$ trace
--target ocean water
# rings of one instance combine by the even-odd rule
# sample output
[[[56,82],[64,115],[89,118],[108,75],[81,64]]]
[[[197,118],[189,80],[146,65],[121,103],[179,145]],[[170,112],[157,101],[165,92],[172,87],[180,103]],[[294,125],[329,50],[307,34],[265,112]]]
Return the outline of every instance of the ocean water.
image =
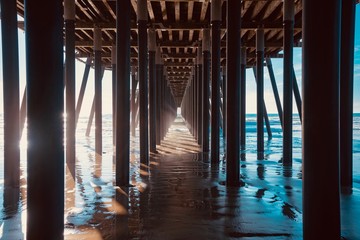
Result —
[[[103,209],[112,202],[112,197],[115,193],[114,184],[113,144],[112,143],[112,115],[103,115],[103,156],[101,160],[96,159],[94,154],[95,148],[94,125],[89,137],[85,136],[88,119],[88,117],[80,117],[77,130],[76,154],[77,154],[75,186],[69,186],[67,181],[65,193],[67,197],[65,215],[65,234],[71,235],[77,233],[73,226],[80,226],[88,224],[95,224],[100,221],[111,221],[111,211],[101,209],[101,215],[94,219],[99,211],[99,207],[98,198],[96,194],[96,187],[101,186],[102,193],[101,204]],[[282,155],[282,131],[279,119],[277,114],[269,114],[270,123],[272,134],[272,139],[267,139],[267,133],[265,127],[265,161],[260,166],[257,160],[256,145],[256,114],[248,114],[246,117],[246,165],[242,164],[241,174],[244,178],[254,173],[259,175],[259,170],[266,168],[265,174],[267,174],[269,183],[274,175],[281,175],[279,172],[281,168],[278,163]],[[129,194],[132,206],[139,206],[141,188],[145,186],[140,178],[139,174],[134,174],[139,172],[139,128],[136,132],[136,137],[131,137],[131,184],[138,188],[131,188]],[[294,114],[293,121],[293,166],[291,175],[300,182],[302,177],[301,172],[301,123],[297,114]],[[25,137],[20,141],[21,157],[21,184],[20,199],[16,212],[11,215],[19,215],[23,220],[26,213],[26,190],[26,139]],[[355,113],[353,120],[353,148],[354,170],[354,183],[360,183],[360,113]],[[0,226],[9,218],[9,212],[4,210],[3,203],[4,178],[3,167],[3,118],[0,114]],[[221,148],[221,156],[220,168],[224,168],[224,163],[226,159],[224,155],[224,140],[222,139],[220,144]],[[224,171],[220,171],[220,179],[225,177]],[[137,226],[139,223],[132,223],[132,226]],[[26,129],[22,135],[26,137]],[[0,227],[0,232],[6,230]],[[301,205],[301,203],[294,203],[294,205]],[[297,209],[300,215],[301,209]],[[72,191],[72,187],[76,190]]]

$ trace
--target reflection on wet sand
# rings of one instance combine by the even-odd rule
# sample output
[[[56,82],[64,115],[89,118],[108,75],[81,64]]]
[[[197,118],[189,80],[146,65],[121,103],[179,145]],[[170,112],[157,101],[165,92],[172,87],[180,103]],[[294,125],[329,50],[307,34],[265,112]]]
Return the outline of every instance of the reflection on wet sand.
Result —
[[[225,182],[226,161],[222,159],[218,165],[211,164],[208,154],[202,153],[198,145],[182,122],[177,122],[170,130],[166,137],[157,148],[159,153],[150,155],[150,162],[148,166],[139,163],[138,138],[131,138],[130,183],[128,187],[115,186],[114,178],[114,162],[111,136],[104,137],[104,142],[109,144],[109,150],[100,158],[94,154],[92,138],[87,138],[78,146],[75,177],[68,171],[74,166],[66,166],[65,211],[65,221],[64,238],[69,240],[106,239],[239,239],[302,239],[302,193],[301,164],[295,164],[290,168],[283,167],[271,154],[267,154],[267,159],[258,161],[252,152],[247,152],[247,160],[241,162],[241,179],[245,185],[241,187],[226,187]],[[3,216],[1,220],[2,239],[24,239],[25,228],[26,206],[23,199],[26,194],[26,182],[22,181],[21,193],[8,189],[4,189]],[[342,202],[348,204],[344,211],[344,232],[349,236],[357,236],[355,216],[360,212],[359,205],[360,193],[356,191]]]

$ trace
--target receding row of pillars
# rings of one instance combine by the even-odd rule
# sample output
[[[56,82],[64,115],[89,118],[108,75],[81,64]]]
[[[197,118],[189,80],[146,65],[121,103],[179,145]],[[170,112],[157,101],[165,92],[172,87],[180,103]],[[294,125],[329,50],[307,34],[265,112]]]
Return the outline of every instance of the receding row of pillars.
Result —
[[[303,65],[302,82],[303,102],[301,99],[293,65],[294,7],[294,0],[284,0],[284,9],[283,28],[284,32],[283,45],[284,56],[283,67],[284,74],[283,95],[283,107],[281,103],[270,58],[264,58],[264,49],[267,45],[264,41],[264,30],[260,27],[256,31],[256,65],[254,72],[257,83],[257,156],[259,160],[264,159],[264,119],[268,132],[268,138],[272,138],[264,101],[264,62],[267,66],[283,133],[283,149],[282,164],[286,167],[292,167],[293,131],[293,95],[295,100],[302,126],[303,146],[303,212],[304,239],[312,239],[318,236],[334,239],[340,239],[340,190],[344,193],[352,193],[352,140],[353,96],[353,75],[355,12],[356,1],[333,1],[326,6],[332,11],[323,11],[323,4],[307,0],[303,4]],[[182,104],[182,114],[204,153],[210,151],[212,164],[219,162],[220,97],[219,92],[220,66],[218,56],[220,46],[218,42],[218,18],[221,1],[213,0],[211,4],[211,48],[209,29],[203,29],[203,42],[199,47],[195,73],[186,90]],[[240,159],[245,160],[246,130],[245,108],[246,104],[245,80],[246,76],[246,47],[241,47],[241,1],[227,0],[227,49],[226,76],[226,93],[222,108],[227,110],[224,116],[225,149],[227,172],[226,181],[229,186],[237,186],[240,181]],[[209,94],[209,83],[211,83],[211,98]],[[211,148],[208,147],[211,138]]]
[[[102,80],[105,68],[102,63],[102,34],[100,28],[94,26],[94,55],[87,59],[77,104],[75,93],[75,0],[47,1],[43,7],[48,10],[44,12],[37,7],[43,3],[39,1],[25,2],[26,53],[26,89],[21,109],[19,99],[19,68],[16,0],[13,1],[1,1],[2,15],[2,33],[4,96],[4,185],[7,193],[12,189],[20,189],[20,153],[19,142],[26,115],[28,127],[27,174],[27,239],[62,239],[64,227],[64,162],[75,180],[76,141],[75,132],[91,66],[94,66],[95,94],[87,131],[89,135],[92,119],[95,118],[95,152],[97,159],[102,157]],[[130,38],[131,4],[130,0],[116,2],[117,22],[117,30],[116,43],[113,48],[112,70],[113,102],[113,122],[116,169],[116,185],[121,186],[129,186],[130,131],[135,136],[136,114],[136,86],[139,81],[139,95],[138,100],[140,119],[140,159],[143,164],[149,164],[148,137],[150,137],[150,150],[156,153],[156,145],[160,145],[176,115],[176,104],[168,84],[166,71],[159,49],[156,45],[156,36],[152,30],[147,30],[147,16],[141,15],[141,11],[147,14],[147,2],[138,0],[139,17],[139,65],[131,67],[130,56]],[[65,66],[63,54],[63,26],[65,30]],[[148,105],[149,109],[150,134],[148,135]],[[132,79],[132,92],[130,95],[130,75]],[[62,144],[66,135],[66,147]],[[63,118],[65,109],[67,119]],[[148,50],[148,34],[150,41]],[[150,86],[148,91],[147,86],[148,81]],[[42,226],[46,222],[46,229]],[[65,130],[63,124],[66,120]]]

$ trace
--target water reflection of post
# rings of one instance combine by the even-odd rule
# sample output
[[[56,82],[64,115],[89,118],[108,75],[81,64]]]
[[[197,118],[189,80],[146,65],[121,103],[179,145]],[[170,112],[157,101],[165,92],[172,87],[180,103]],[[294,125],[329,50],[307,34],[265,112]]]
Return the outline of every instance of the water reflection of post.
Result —
[[[257,175],[260,180],[264,180],[264,176],[265,170],[264,164],[257,164]]]
[[[116,202],[115,203],[120,205],[125,211],[116,211],[115,220],[116,225],[115,228],[115,239],[127,239],[130,237],[129,232],[129,227],[128,223],[129,215],[128,217],[129,211],[129,188],[127,187],[121,187],[116,190],[115,197]]]
[[[19,208],[19,200],[20,192],[19,188],[4,187],[4,200],[3,204],[4,210],[3,208],[4,216],[4,220],[2,228],[2,239],[12,239],[16,236],[17,239],[24,239],[24,233],[20,230],[22,230],[22,218],[21,213],[18,212]],[[16,231],[16,234],[14,234],[14,231]]]
[[[75,173],[73,174],[71,170],[76,168],[74,167],[76,166],[71,166],[71,163],[67,163],[66,166],[66,173],[65,192],[65,200],[66,198],[65,207],[66,211],[68,211],[75,206]]]
[[[3,195],[4,199],[3,205],[4,209],[3,209],[5,216],[5,218],[10,217],[11,217],[17,213],[19,205],[19,201],[20,193],[19,188],[6,187],[5,186]]]

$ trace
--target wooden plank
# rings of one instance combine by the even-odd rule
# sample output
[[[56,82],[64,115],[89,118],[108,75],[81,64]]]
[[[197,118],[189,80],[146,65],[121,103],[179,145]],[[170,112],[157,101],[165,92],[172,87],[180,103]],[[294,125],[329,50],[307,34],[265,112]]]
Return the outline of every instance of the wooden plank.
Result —
[[[102,13],[93,2],[94,1],[87,1],[99,17],[103,20],[104,20],[106,19]],[[90,10],[92,9],[88,8],[86,9]]]
[[[162,1],[160,2],[162,15],[163,21],[167,21],[168,20],[167,13],[166,5],[165,1]]]
[[[114,19],[115,20],[116,19],[116,15],[114,11],[112,9],[108,3],[108,1],[106,0],[102,0],[103,3]]]
[[[194,5],[194,1],[189,1],[188,4],[188,21],[191,21],[193,17],[193,11]]]
[[[82,11],[84,15],[88,17],[91,22],[93,21],[93,19],[91,15],[87,12],[87,8],[85,8],[81,5],[80,5],[79,1],[77,1],[75,2],[77,7]]]
[[[209,0],[205,0],[202,4],[201,12],[200,17],[200,21],[204,21],[205,17],[206,17],[206,13],[208,8],[209,2]]]
[[[131,0],[131,4],[133,8],[133,9],[137,16],[137,4],[136,0]]]
[[[180,21],[180,2],[176,2],[174,3],[175,5],[175,21],[178,22]]]
[[[150,18],[151,22],[154,22],[155,21],[155,17],[153,9],[150,1],[147,1],[147,5],[148,11]]]
[[[184,34],[183,30],[179,30],[179,41],[183,41],[183,34]]]

